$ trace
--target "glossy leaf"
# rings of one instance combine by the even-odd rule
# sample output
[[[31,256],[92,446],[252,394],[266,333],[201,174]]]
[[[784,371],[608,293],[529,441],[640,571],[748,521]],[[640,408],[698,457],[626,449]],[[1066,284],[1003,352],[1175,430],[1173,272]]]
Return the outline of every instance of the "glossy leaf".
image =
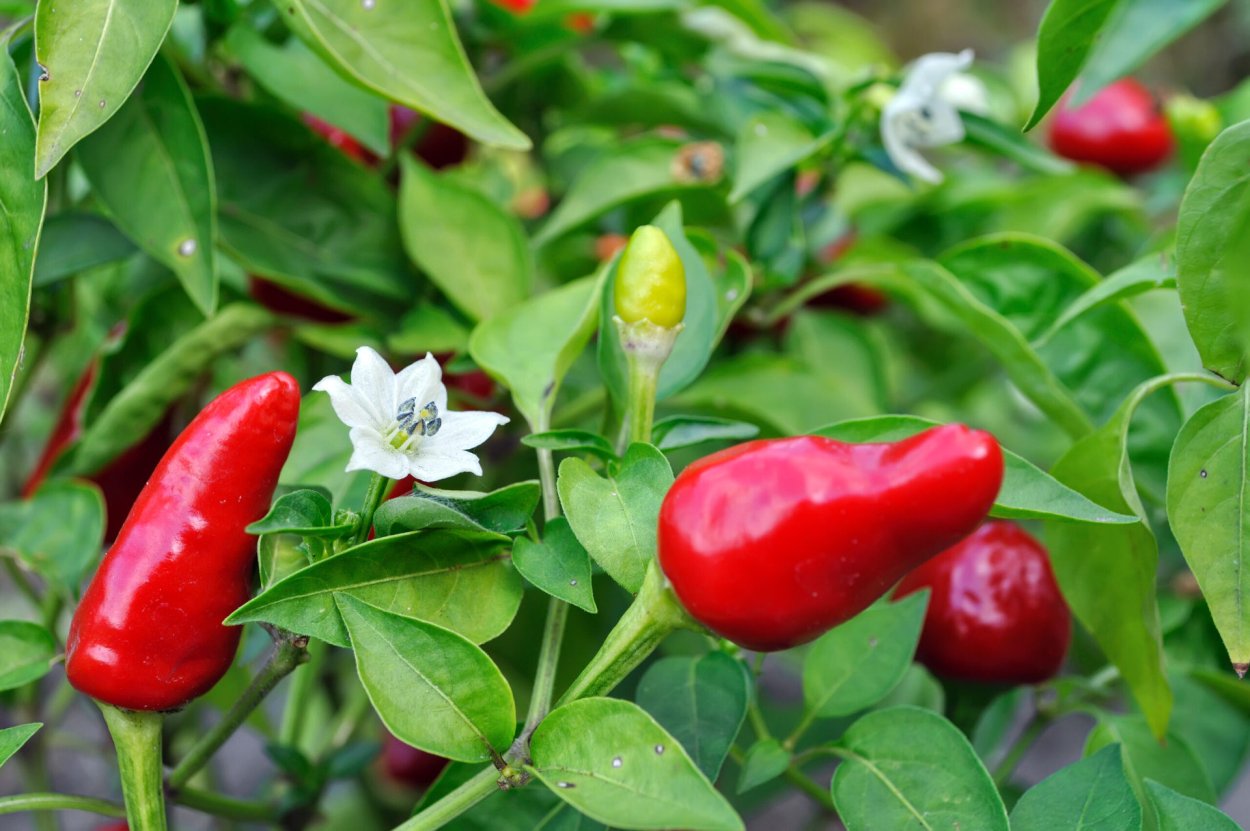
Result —
[[[378,0],[366,4],[355,0],[291,0],[277,5],[290,28],[328,59],[339,72],[379,94],[454,127],[486,144],[520,150],[528,149],[531,141],[495,109],[483,92],[459,41],[446,0],[415,3],[404,0]]]
[[[543,719],[532,738],[532,772],[559,797],[596,820],[624,829],[689,829],[693,831],[741,831],[745,826],[732,808],[699,771],[680,743],[634,703],[608,698],[588,698],[562,706]]]
[[[1055,104],[1071,83],[1076,79],[1119,0],[1052,0],[1040,24],[1038,36],[1037,60],[1039,99],[1025,129],[1029,130],[1036,126]]]
[[[544,431],[562,379],[595,330],[597,322],[599,277],[587,277],[537,296],[480,324],[471,335],[469,348],[474,361],[492,376],[508,387],[518,408],[536,433]]]
[[[32,276],[46,201],[46,183],[33,181],[29,173],[35,150],[35,127],[24,96],[22,79],[7,52],[11,32],[0,32],[0,109],[0,201],[6,220],[0,227],[0,420],[4,415],[20,367],[30,308]]]
[[[679,416],[667,417],[654,422],[652,434],[656,445],[662,450],[669,451],[697,445],[711,441],[727,441],[734,442],[751,439],[757,436],[760,431],[756,425],[734,420],[703,416]]]
[[[484,652],[462,636],[433,624],[389,614],[349,596],[340,595],[335,599],[350,636],[358,673],[371,702],[389,731],[402,741],[427,752],[464,762],[485,761],[507,749],[515,728],[515,709],[512,693],[504,677]]]
[[[660,505],[674,479],[667,459],[651,445],[636,443],[629,447],[617,472],[605,478],[580,459],[567,457],[560,465],[557,485],[561,503],[574,533],[593,559],[618,583],[628,591],[635,594],[641,586],[647,565],[656,555],[656,531]]]
[[[760,185],[794,166],[825,147],[833,138],[833,133],[816,136],[801,123],[790,116],[780,112],[764,111],[744,122],[737,139],[734,185],[729,198],[731,202],[738,202]]]
[[[9,760],[43,725],[42,723],[29,723],[6,728],[0,729],[0,767]]]
[[[872,831],[883,827],[896,831],[931,831],[933,822],[941,822],[937,827],[979,829],[983,831],[1008,831],[1007,814],[991,779],[960,731],[939,715],[918,708],[903,707],[872,712],[851,725],[837,745],[842,760],[830,786],[838,812],[849,831]]]
[[[736,793],[741,794],[781,776],[790,765],[791,755],[776,738],[759,740],[749,748],[742,762],[740,775],[736,788]]]
[[[46,3],[38,4],[35,22],[36,57],[47,78],[40,83],[40,113],[35,178],[42,178],[74,145],[114,116],[127,100],[145,74],[171,26],[178,0],[156,0],[138,6],[121,0],[85,0],[68,7]]]
[[[580,608],[592,614],[597,612],[593,591],[591,559],[585,549],[577,540],[564,517],[555,517],[545,523],[542,541],[535,542],[525,537],[518,537],[514,542],[512,561],[518,573],[536,587],[550,595]]]
[[[1026,792],[1013,809],[1010,816],[1011,831],[1050,831],[1061,828],[1067,831],[1142,831],[1142,809],[1125,774],[1119,745],[1111,745],[1084,759],[1061,769]]]
[[[415,160],[404,155],[401,160],[402,174],[399,201],[400,229],[408,255],[455,306],[475,321],[488,319],[519,304],[530,295],[532,265],[525,233],[516,217],[483,194],[448,177],[437,175]]]
[[[69,598],[77,597],[82,582],[99,558],[105,529],[105,507],[99,490],[93,486],[76,481],[57,481],[44,484],[31,499],[0,505],[0,539],[24,564],[56,586],[58,591]]]
[[[1181,794],[1154,781],[1148,779],[1145,784],[1148,796],[1156,813],[1159,831],[1240,831],[1240,826],[1217,809],[1201,801]]]
[[[1144,719],[1140,716],[1113,715],[1103,717],[1087,738],[1086,755],[1091,754],[1110,744],[1119,743],[1122,747],[1125,772],[1144,805],[1146,799],[1144,780],[1151,779],[1164,783],[1185,795],[1212,804],[1216,803],[1217,797],[1203,764],[1185,740],[1169,731],[1164,741],[1157,740]]]
[[[96,194],[122,231],[153,258],[173,271],[204,316],[211,316],[217,305],[217,279],[215,258],[216,224],[216,197],[213,170],[204,129],[187,88],[174,65],[165,57],[155,59],[138,90],[117,114],[79,146],[77,157]]]
[[[134,244],[107,219],[101,215],[74,211],[57,214],[46,219],[40,239],[39,252],[35,265],[33,282],[36,287],[49,285],[84,271],[128,257],[137,250]]]
[[[49,631],[39,624],[24,621],[6,620],[0,622],[0,691],[19,688],[40,678],[47,673],[58,650],[57,641]]]
[[[384,503],[375,514],[374,523],[380,536],[432,528],[460,528],[505,533],[524,528],[536,509],[541,493],[538,481],[531,480],[515,483],[490,493],[443,490],[417,484],[412,495],[393,498]]]
[[[699,656],[673,656],[660,659],[649,667],[637,685],[636,702],[646,711],[685,748],[704,775],[711,781],[715,781],[745,719],[752,690],[751,679],[743,662],[721,652],[712,652]]]
[[[895,602],[877,604],[821,636],[808,651],[803,661],[803,684],[805,708],[810,717],[826,718],[853,714],[876,703],[887,695],[899,684],[911,663],[919,639],[929,595],[925,590]]]
[[[601,435],[584,430],[570,429],[562,429],[532,434],[522,438],[522,443],[528,447],[550,450],[554,452],[583,452],[592,454],[606,460],[616,460],[616,454],[611,444]]]
[[[321,490],[301,489],[284,495],[275,501],[267,515],[247,527],[247,533],[255,535],[285,533],[319,537],[336,537],[344,535],[354,527],[351,523],[335,525],[333,508],[327,496]]]
[[[227,618],[227,623],[267,622],[344,647],[348,645],[347,632],[335,611],[335,597],[350,596],[387,612],[435,623],[480,644],[493,638],[505,630],[514,617],[522,596],[522,585],[501,550],[507,539],[491,533],[464,531],[431,531],[410,533],[378,538],[303,568],[252,599]]]

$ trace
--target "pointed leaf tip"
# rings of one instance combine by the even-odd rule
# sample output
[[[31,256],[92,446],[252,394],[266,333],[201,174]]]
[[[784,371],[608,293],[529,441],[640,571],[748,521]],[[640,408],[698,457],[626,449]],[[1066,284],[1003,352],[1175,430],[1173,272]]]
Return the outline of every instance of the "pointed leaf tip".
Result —
[[[1240,679],[1244,679],[1248,670],[1250,670],[1250,663],[1241,662],[1243,663],[1234,663],[1233,668]]]

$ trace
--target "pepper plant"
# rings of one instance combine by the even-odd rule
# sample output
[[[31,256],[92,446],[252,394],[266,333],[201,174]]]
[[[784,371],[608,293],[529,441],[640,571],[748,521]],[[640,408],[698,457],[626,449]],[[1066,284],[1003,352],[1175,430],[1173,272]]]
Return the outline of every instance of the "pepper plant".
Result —
[[[534,829],[800,828],[1148,831],[1237,827],[1219,808],[1250,750],[1250,573],[1245,570],[1250,408],[1244,392],[1250,334],[1250,85],[1210,98],[1130,78],[1173,41],[1238,23],[1219,0],[1051,0],[1029,41],[898,56],[865,17],[813,0],[0,0],[0,825],[51,831],[90,816],[111,828]],[[1057,721],[1071,738],[1065,767],[1034,751]],[[228,741],[242,731],[264,755]]]

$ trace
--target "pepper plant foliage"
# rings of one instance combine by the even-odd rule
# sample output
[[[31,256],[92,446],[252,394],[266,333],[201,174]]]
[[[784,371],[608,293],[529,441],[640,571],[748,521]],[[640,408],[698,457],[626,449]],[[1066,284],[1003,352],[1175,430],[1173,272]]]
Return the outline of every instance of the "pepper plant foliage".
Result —
[[[1042,138],[1050,109],[1085,102],[1224,6],[1223,1],[1053,0],[1037,25],[1035,74],[1011,71],[1008,51],[896,57],[866,21],[832,3],[753,0],[62,0],[0,2],[0,448],[5,501],[0,504],[0,765],[0,814],[32,811],[42,831],[65,809],[124,817],[135,831],[165,828],[165,798],[179,827],[237,820],[290,829],[739,829],[791,789],[850,829],[1090,829],[1089,804],[1109,831],[1236,827],[1214,806],[1239,775],[1250,741],[1248,570],[1250,276],[1250,94],[1166,103],[1178,148],[1160,171],[1128,180],[1054,156]],[[934,676],[917,651],[933,592],[892,600],[884,583],[817,640],[763,658],[705,629],[716,624],[673,593],[657,550],[676,476],[707,455],[751,439],[814,434],[814,443],[901,442],[953,421],[991,432],[1002,450],[1002,482],[989,515],[1023,525],[1040,540],[1077,626],[1060,675],[1015,688]],[[60,773],[66,708],[83,703],[60,670],[74,613],[105,550],[173,437],[220,391],[274,369],[291,374],[305,394],[272,509],[249,525],[260,560],[253,592],[224,622],[244,632],[238,657],[209,693],[162,717],[106,707],[122,770],[94,793]],[[775,491],[748,474],[728,484],[720,523],[757,524],[760,562],[783,559],[772,498],[804,481],[804,459]],[[1047,725],[1078,712],[1094,718],[1081,760],[1033,785],[1015,767]],[[364,391],[433,353],[442,377],[353,421],[342,374]],[[209,772],[239,728],[262,737],[265,775],[241,792],[219,793]],[[939,517],[971,487],[970,472],[945,474],[918,510]],[[717,601],[751,616],[759,567],[728,580]],[[414,791],[391,755],[415,750],[443,759]],[[156,547],[188,523],[213,538],[212,515],[165,516]],[[395,484],[368,469],[385,464],[450,480]],[[167,586],[170,608],[211,569],[189,567]],[[863,474],[873,500],[899,486],[884,464]],[[827,514],[799,536],[835,540],[848,518]],[[226,483],[239,459],[217,457],[202,477]],[[884,573],[933,543],[913,538]]]

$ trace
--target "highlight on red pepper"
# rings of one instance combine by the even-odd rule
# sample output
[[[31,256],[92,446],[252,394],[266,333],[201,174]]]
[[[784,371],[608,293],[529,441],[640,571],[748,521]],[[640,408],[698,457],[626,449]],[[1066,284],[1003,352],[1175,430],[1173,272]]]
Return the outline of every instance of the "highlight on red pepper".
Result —
[[[928,588],[931,592],[916,658],[940,677],[987,683],[1019,684],[1036,683],[1052,678],[1061,669],[1071,635],[1070,611],[1057,585],[1046,550],[1035,538],[1015,523],[991,520],[962,541],[910,572],[894,592],[897,598]]]
[[[687,612],[714,632],[742,646],[759,651],[782,650],[807,642],[859,613],[889,590],[904,574],[976,530],[995,501],[1003,478],[1003,456],[992,435],[955,424],[933,428],[896,443],[849,444],[821,437],[804,436],[748,442],[697,460],[679,475],[661,505],[658,534],[659,563]]]
[[[1135,79],[1125,78],[1104,87],[1085,103],[1077,107],[1071,107],[1066,97],[1056,110],[1049,127],[1049,143],[1055,153],[1071,160],[1093,164],[1122,175],[1142,173],[1159,167],[1171,155],[1174,143],[1170,125],[1151,92]]]
[[[297,382],[284,372],[273,372],[238,383],[213,400],[183,431],[155,470],[88,587],[72,619],[67,642],[67,676],[72,686],[100,701],[126,710],[161,711],[176,709],[209,690],[233,662],[241,630],[220,623],[250,596],[256,553],[255,540],[244,528],[266,514],[295,434],[300,398]]]

